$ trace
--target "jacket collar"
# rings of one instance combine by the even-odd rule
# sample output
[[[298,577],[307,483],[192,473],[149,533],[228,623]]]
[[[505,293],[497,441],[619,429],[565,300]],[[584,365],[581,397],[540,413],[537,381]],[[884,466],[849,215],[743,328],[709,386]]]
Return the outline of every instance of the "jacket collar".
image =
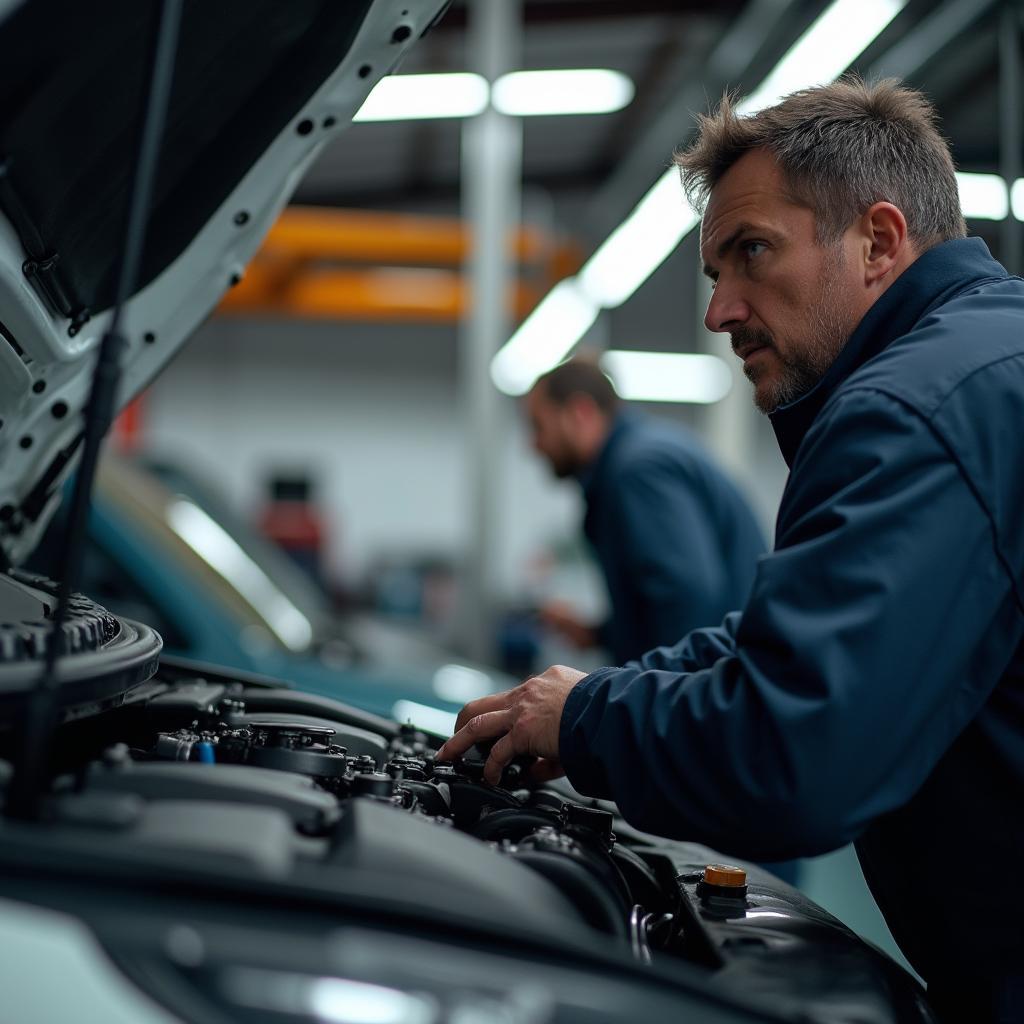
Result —
[[[791,468],[802,440],[831,395],[852,373],[910,330],[928,312],[960,291],[979,281],[1007,277],[1007,272],[991,255],[983,240],[973,237],[944,242],[926,251],[891,285],[867,312],[833,364],[812,390],[791,403],[781,406],[769,415],[782,455]]]

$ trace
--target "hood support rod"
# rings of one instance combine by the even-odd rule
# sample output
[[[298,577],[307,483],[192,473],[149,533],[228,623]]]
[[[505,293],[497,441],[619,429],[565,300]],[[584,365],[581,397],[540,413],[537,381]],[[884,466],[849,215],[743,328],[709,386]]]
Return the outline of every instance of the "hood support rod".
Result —
[[[40,817],[52,747],[53,732],[58,723],[55,698],[59,687],[59,656],[67,651],[65,630],[70,600],[81,572],[93,480],[101,445],[115,415],[122,354],[127,345],[121,329],[124,307],[136,289],[172,85],[183,0],[162,0],[154,45],[151,76],[142,119],[138,157],[129,196],[123,251],[111,321],[101,341],[85,416],[81,462],[77,472],[62,554],[60,587],[42,671],[37,685],[29,697],[18,752],[5,810],[6,815],[30,820]]]

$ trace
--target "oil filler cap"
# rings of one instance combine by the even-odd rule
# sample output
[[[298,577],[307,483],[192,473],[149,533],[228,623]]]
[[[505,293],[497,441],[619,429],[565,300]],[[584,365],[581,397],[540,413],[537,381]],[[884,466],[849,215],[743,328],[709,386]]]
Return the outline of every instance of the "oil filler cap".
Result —
[[[745,870],[736,866],[719,864],[706,865],[697,886],[698,895],[702,898],[746,899],[747,891],[747,878]]]
[[[713,864],[705,868],[703,874],[703,881],[709,885],[737,888],[746,886],[746,872],[741,868],[729,865]]]

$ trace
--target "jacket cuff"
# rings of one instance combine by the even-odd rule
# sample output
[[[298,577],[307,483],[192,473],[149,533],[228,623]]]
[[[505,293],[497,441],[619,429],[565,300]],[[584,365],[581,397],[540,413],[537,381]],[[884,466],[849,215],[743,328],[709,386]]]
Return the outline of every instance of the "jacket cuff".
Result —
[[[609,799],[610,789],[602,764],[591,756],[589,740],[587,733],[586,718],[606,679],[619,669],[609,667],[599,669],[582,679],[569,693],[562,711],[559,732],[559,758],[569,780],[578,791],[588,796]]]

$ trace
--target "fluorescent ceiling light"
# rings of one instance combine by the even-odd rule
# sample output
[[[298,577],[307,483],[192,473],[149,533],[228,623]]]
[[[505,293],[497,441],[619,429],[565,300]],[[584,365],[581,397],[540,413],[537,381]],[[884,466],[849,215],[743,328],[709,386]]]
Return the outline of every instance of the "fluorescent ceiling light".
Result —
[[[576,289],[594,307],[613,307],[625,301],[657,269],[698,222],[698,216],[687,213],[675,169],[666,171],[630,214],[582,268],[577,286],[571,278],[556,286]],[[794,44],[753,95],[740,105],[741,112],[748,113],[776,98],[780,91],[789,92],[830,81],[845,71],[906,4],[907,0],[835,0]],[[544,311],[546,299],[525,321],[492,363],[492,376],[499,387],[508,390],[502,383],[534,378],[556,364],[575,346],[597,315],[585,322],[582,316],[571,334],[572,319],[566,318],[559,336],[549,330],[534,332],[532,321]],[[512,344],[523,335],[533,337],[535,344],[529,348],[529,365],[521,366]],[[678,203],[670,195],[677,189]]]
[[[828,83],[845,71],[892,20],[906,4],[907,0],[835,0],[787,52],[756,90],[738,105],[738,113],[750,114],[775,103],[792,92]]]
[[[168,508],[166,514],[168,525],[190,548],[237,591],[263,618],[266,623],[283,644],[293,650],[306,650],[314,637],[311,623],[229,534],[199,506],[183,498],[178,498]]]
[[[491,377],[496,386],[506,394],[516,396],[527,392],[538,376],[557,363],[590,328],[598,317],[599,307],[579,286],[576,278],[569,278],[556,285],[541,302],[491,362]]]
[[[472,73],[451,73],[386,76],[376,85],[353,118],[357,122],[439,118],[462,118],[474,116],[486,109],[489,101],[488,83],[482,76]]]
[[[731,369],[725,361],[714,355],[615,350],[609,350],[601,357],[601,364],[611,376],[621,398],[634,401],[669,402],[711,404],[724,398],[732,388],[733,377]]]
[[[595,114],[612,112],[623,108],[632,100],[635,90],[631,79],[620,72],[607,69],[569,69],[561,70],[512,72],[499,78],[493,86],[492,103],[500,113],[518,116],[582,114]]]
[[[399,700],[393,706],[392,713],[395,721],[401,724],[409,723],[421,729],[443,736],[449,736],[454,734],[457,715],[434,707],[407,700]]]
[[[959,191],[961,207],[965,217],[978,219],[1003,220],[1008,216],[1010,208],[1009,193],[1004,179],[997,175],[962,172],[956,174]]]
[[[681,188],[678,171],[671,169],[665,173],[626,219],[609,237],[585,264],[578,275],[583,290],[594,302],[605,308],[614,308],[627,300],[677,246],[683,237],[697,224],[699,217],[688,204]]]
[[[1019,220],[1024,221],[1024,179],[1017,179],[1013,184],[1010,193],[1012,213]]]

